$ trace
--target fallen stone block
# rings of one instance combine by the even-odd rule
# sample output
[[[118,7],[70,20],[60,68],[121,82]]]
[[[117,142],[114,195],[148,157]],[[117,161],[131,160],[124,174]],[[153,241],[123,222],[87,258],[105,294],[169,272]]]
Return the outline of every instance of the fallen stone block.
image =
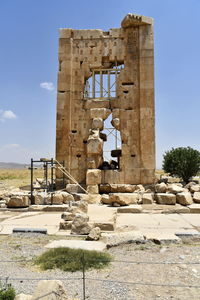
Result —
[[[176,195],[176,199],[177,203],[181,204],[182,205],[189,205],[193,203],[192,197],[190,193],[188,192],[181,192],[183,193],[179,193]]]
[[[138,200],[139,202],[140,196],[138,193],[118,193],[112,194],[112,193],[108,196],[110,196],[110,203],[117,203],[123,206],[124,205],[137,204]]]
[[[132,243],[143,243],[146,241],[142,233],[138,231],[130,231],[128,232],[119,232],[111,234],[102,234],[103,240],[106,244],[107,247],[111,247],[116,246],[123,244]]]
[[[8,202],[7,205],[8,208],[12,208],[27,207],[30,205],[30,200],[28,196],[12,196]]]
[[[190,191],[191,193],[200,192],[200,185],[198,184],[194,184],[196,185],[191,185],[190,187]]]
[[[43,280],[39,282],[37,287],[34,293],[32,300],[40,299],[45,300],[69,300],[69,299],[63,285],[61,281],[57,280]]]
[[[144,193],[142,196],[142,204],[152,204],[153,202],[153,198],[152,193]]]
[[[74,199],[73,195],[69,194],[68,192],[62,191],[61,194],[63,198],[63,203],[66,204],[72,201],[74,201]]]
[[[172,185],[168,185],[167,191],[170,193],[175,194],[180,193],[184,191],[184,188],[180,186],[175,184],[170,184]]]
[[[72,221],[69,221],[61,220],[59,227],[60,230],[71,230],[72,225]]]
[[[156,202],[160,204],[174,205],[176,202],[176,196],[173,194],[157,193],[155,196]]]
[[[94,225],[94,227],[98,227],[102,230],[100,231],[115,231],[116,226],[115,222],[95,222]]]
[[[90,225],[88,224],[89,218],[85,213],[77,213],[74,218],[74,219],[72,223],[71,230],[71,234],[75,234],[82,235],[89,234],[90,230],[92,229]]]
[[[110,204],[110,199],[109,195],[105,194],[101,195],[101,202],[104,204]]]
[[[194,192],[193,199],[194,202],[196,203],[200,203],[200,192]]]
[[[66,187],[66,191],[71,194],[75,193],[79,193],[81,191],[79,190],[80,188],[78,184],[67,184]]]
[[[54,193],[52,196],[52,203],[55,204],[61,204],[59,205],[63,204],[63,197],[62,193],[57,192],[59,193]]]
[[[165,193],[167,190],[167,185],[163,182],[160,183],[155,185],[155,191],[158,193]]]
[[[87,237],[86,240],[95,241],[99,240],[101,236],[101,229],[99,227],[95,227],[93,228],[92,228]]]

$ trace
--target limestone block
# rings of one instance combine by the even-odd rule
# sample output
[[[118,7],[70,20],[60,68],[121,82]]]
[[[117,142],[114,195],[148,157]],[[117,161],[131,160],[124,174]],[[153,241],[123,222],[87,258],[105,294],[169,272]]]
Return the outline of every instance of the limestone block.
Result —
[[[65,204],[71,202],[69,201],[74,201],[74,199],[73,195],[70,194],[64,191],[62,191],[61,194],[63,198],[63,203]]]
[[[76,215],[72,212],[63,212],[61,216],[61,220],[62,219],[65,221],[73,221],[73,220],[75,216]]]
[[[53,193],[52,199],[52,203],[55,204],[63,204],[63,197],[62,193],[55,193],[54,195]]]
[[[111,202],[110,203],[110,199],[109,195],[105,194],[102,194],[101,197],[101,202],[104,204],[110,204]]]
[[[101,235],[101,229],[99,227],[96,227],[92,228],[90,232],[89,233],[89,234],[86,239],[92,241],[96,241],[100,239]]]
[[[97,169],[90,169],[92,170],[87,170],[86,179],[86,184],[89,185],[94,185],[98,184],[97,185],[101,183],[101,170]]]
[[[88,203],[91,204],[97,204],[101,203],[101,195],[99,194],[89,194],[87,200]]]
[[[158,193],[165,193],[167,190],[167,185],[163,182],[159,184],[156,184],[155,187],[155,191]]]
[[[97,184],[95,185],[88,185],[87,188],[87,192],[90,194],[98,194],[99,193],[99,189]]]
[[[92,129],[96,129],[94,130],[99,129],[101,131],[102,131],[104,127],[104,123],[102,118],[94,118],[92,121]]]
[[[30,200],[28,196],[11,196],[11,197],[7,204],[7,207],[11,208],[12,207],[25,207],[29,206],[30,202]]]
[[[103,141],[99,138],[90,138],[89,140],[88,138],[87,149],[87,154],[92,154],[92,155],[94,154],[101,155],[103,151]]]
[[[131,193],[135,191],[136,189],[136,185],[126,184],[110,184],[110,192],[113,193]]]
[[[80,200],[79,200],[73,203],[72,202],[72,206],[67,207],[66,212],[71,213],[75,215],[77,213],[83,213],[81,212],[87,213],[88,209],[88,203],[84,200],[86,199],[82,200],[84,199]],[[81,195],[80,193],[79,195]],[[84,195],[83,193],[82,195]],[[86,196],[88,196],[87,194]]]
[[[200,185],[198,184],[194,185],[191,185],[190,187],[190,191],[191,193],[200,192]]]
[[[88,224],[89,218],[86,214],[82,213],[77,213],[75,216],[74,221],[73,219],[71,230],[71,234],[77,234],[84,235],[89,233],[91,229],[91,226]]]
[[[60,300],[60,299],[64,300],[68,300],[67,294],[65,290],[61,281],[55,280],[43,280],[39,281],[38,285],[34,293],[33,298],[32,300],[40,299],[45,300]]]
[[[142,235],[140,231],[131,231],[127,232],[119,232],[111,234],[105,234],[104,233],[103,238],[106,243],[107,247],[117,246],[118,245],[123,244],[127,244],[132,242],[133,243],[141,243],[145,241],[145,239],[143,235]]]
[[[34,204],[37,205],[51,204],[51,195],[44,192],[41,192],[34,195]]]
[[[194,202],[196,203],[200,203],[200,192],[194,192],[193,199]]]
[[[100,184],[99,188],[99,192],[102,193],[106,193],[107,194],[111,192],[111,188],[110,184]]]
[[[86,100],[84,103],[84,107],[85,109],[98,108],[109,108],[110,106],[110,100],[101,100],[94,99],[90,100]]]
[[[105,120],[110,115],[111,111],[110,109],[102,108],[94,108],[90,109],[90,117],[91,119],[98,118]]]
[[[118,203],[118,204],[123,206],[124,205],[136,204],[139,201],[140,197],[138,193],[118,193],[112,194],[111,192],[110,197],[110,203]]]
[[[112,119],[111,123],[115,129],[120,130],[120,122],[119,118],[115,118],[113,119]]]
[[[142,196],[142,203],[145,204],[152,204],[153,202],[153,198],[152,193],[144,193]]]
[[[188,206],[190,210],[190,213],[195,213],[200,214],[200,204],[192,204]]]
[[[100,231],[115,231],[116,226],[115,222],[95,222],[94,225],[94,227],[98,227],[102,230]]]
[[[60,224],[59,225],[59,229],[62,230],[71,230],[72,222],[73,221],[69,221],[61,220]]]
[[[168,184],[167,190],[170,194],[171,193],[175,194],[180,193],[184,191],[183,187],[180,186],[175,184],[170,184],[169,186]]]
[[[181,204],[182,205],[189,205],[193,203],[192,197],[190,193],[188,192],[181,192],[183,193],[178,193],[176,196],[177,203]]]
[[[64,39],[68,38],[71,38],[72,32],[73,30],[69,28],[60,28],[59,32],[60,34],[60,38],[66,38]]]
[[[155,196],[156,202],[160,204],[173,205],[177,204],[176,203],[176,196],[173,194],[157,193]]]
[[[78,184],[67,184],[66,187],[66,191],[69,193],[78,193],[79,192],[79,188]]]

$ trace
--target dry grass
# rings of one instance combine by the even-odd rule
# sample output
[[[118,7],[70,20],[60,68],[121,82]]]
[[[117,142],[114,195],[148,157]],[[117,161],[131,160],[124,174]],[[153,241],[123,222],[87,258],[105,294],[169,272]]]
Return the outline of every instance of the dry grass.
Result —
[[[30,170],[26,169],[0,169],[0,181],[1,181],[6,185],[16,187],[22,186],[30,184],[30,178],[31,174]],[[34,180],[37,178],[43,178],[43,169],[38,169],[34,170]]]

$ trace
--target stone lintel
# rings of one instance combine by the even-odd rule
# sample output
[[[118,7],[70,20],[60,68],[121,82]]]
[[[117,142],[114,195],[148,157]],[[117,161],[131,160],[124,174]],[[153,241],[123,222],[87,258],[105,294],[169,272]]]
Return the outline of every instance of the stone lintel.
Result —
[[[136,14],[129,13],[129,15],[128,13],[122,21],[121,24],[122,28],[126,28],[131,27],[143,25],[153,25],[153,18],[148,17],[140,15],[136,15]]]

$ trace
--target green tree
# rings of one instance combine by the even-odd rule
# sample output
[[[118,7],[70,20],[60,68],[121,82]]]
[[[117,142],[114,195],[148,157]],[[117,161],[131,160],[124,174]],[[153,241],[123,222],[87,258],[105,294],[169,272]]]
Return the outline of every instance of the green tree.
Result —
[[[182,178],[184,182],[188,183],[191,177],[196,175],[200,170],[200,152],[190,147],[181,147],[177,148],[173,148],[169,151],[165,152],[163,159],[163,167],[164,171],[171,174],[172,175],[177,176]]]

